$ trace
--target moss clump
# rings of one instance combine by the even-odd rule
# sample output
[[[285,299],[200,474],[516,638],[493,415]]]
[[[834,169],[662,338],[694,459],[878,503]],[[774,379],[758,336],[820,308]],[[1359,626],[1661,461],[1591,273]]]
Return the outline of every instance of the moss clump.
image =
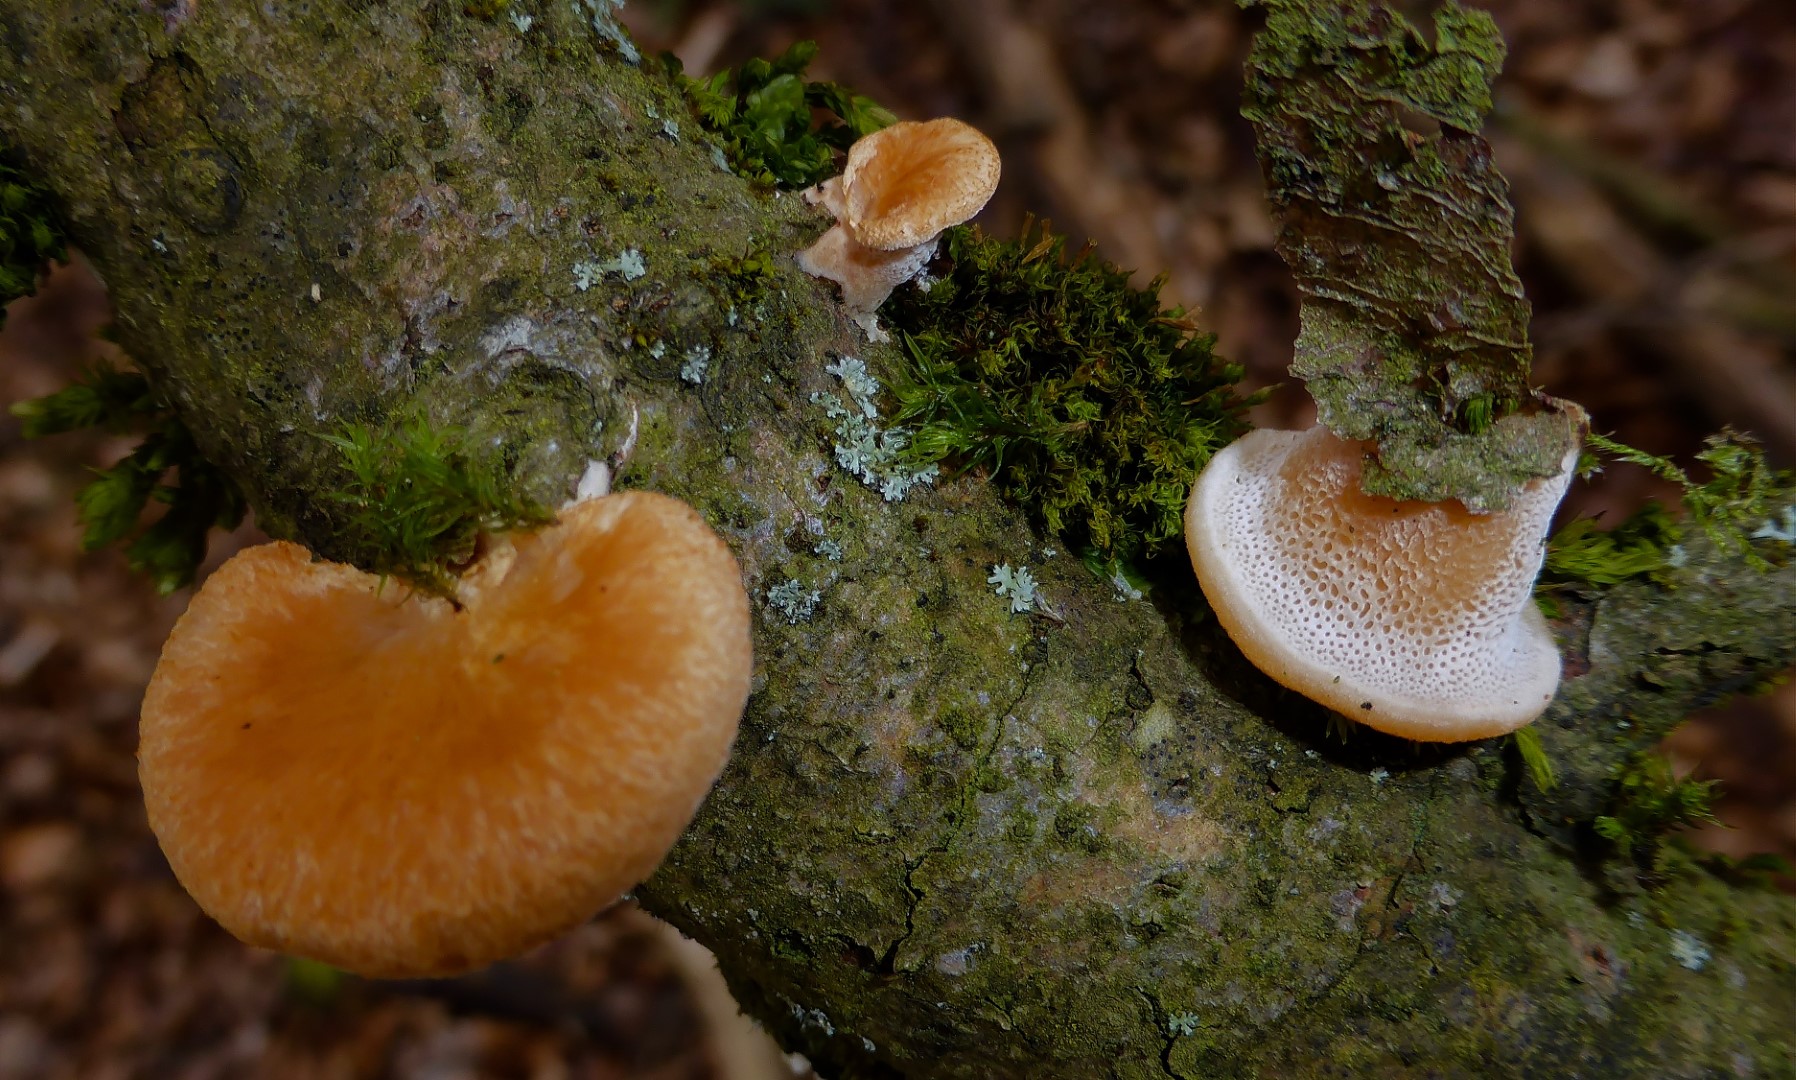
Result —
[[[1243,409],[1252,402],[1234,391],[1243,369],[1213,355],[1213,336],[1200,334],[1179,309],[1161,310],[1158,279],[1144,290],[1130,286],[1128,273],[1095,257],[1089,245],[1068,259],[1064,239],[1029,224],[1016,242],[987,238],[974,229],[952,229],[943,239],[947,271],[926,290],[906,290],[887,307],[911,361],[895,382],[900,422],[914,429],[908,452],[918,464],[950,461],[964,468],[981,468],[1052,533],[1063,534],[1071,546],[1094,548],[1108,560],[1151,555],[1181,533],[1183,507],[1191,480],[1217,450],[1244,431]]]
[[[1544,747],[1538,729],[1531,725],[1515,731],[1511,737],[1517,753],[1540,791],[1549,791],[1558,785],[1551,759]]]
[[[1670,568],[1671,551],[1680,536],[1674,520],[1662,505],[1653,501],[1612,529],[1603,531],[1595,518],[1579,518],[1567,524],[1550,538],[1540,587],[1549,589],[1560,584],[1610,586],[1639,577],[1658,579]]]
[[[548,509],[519,497],[498,463],[473,453],[464,438],[415,417],[387,426],[346,423],[339,434],[324,437],[340,451],[346,479],[334,496],[350,510],[338,538],[341,558],[366,570],[399,578],[422,590],[443,596],[452,593],[454,569],[473,558],[480,534],[545,524],[554,516]]]
[[[1623,770],[1608,814],[1597,816],[1591,824],[1598,835],[1609,842],[1620,857],[1633,859],[1647,867],[1653,866],[1665,838],[1673,831],[1702,823],[1719,823],[1711,808],[1718,782],[1678,778],[1665,758],[1651,752],[1641,755]]]
[[[752,59],[733,72],[727,69],[702,80],[679,76],[679,81],[702,125],[722,139],[731,170],[761,186],[808,187],[836,172],[836,155],[859,138],[892,124],[897,117],[874,102],[833,83],[804,80],[804,72],[819,50],[814,41],[800,41],[775,60]]]
[[[1751,437],[1726,429],[1705,439],[1705,448],[1695,456],[1711,477],[1700,484],[1669,459],[1651,455],[1597,434],[1589,435],[1588,444],[1593,449],[1619,460],[1646,467],[1657,475],[1682,487],[1684,504],[1692,519],[1723,552],[1743,555],[1749,563],[1763,569],[1770,564],[1752,548],[1756,527],[1787,507],[1796,477],[1770,468],[1759,445]]]
[[[1697,458],[1711,476],[1700,484],[1670,459],[1653,455],[1593,433],[1578,471],[1585,476],[1599,470],[1603,457],[1638,465],[1683,488],[1682,501],[1689,518],[1724,552],[1741,555],[1751,565],[1763,569],[1771,564],[1754,541],[1775,540],[1787,545],[1796,540],[1796,529],[1787,537],[1778,523],[1779,514],[1790,515],[1792,476],[1770,469],[1759,446],[1746,436],[1727,430],[1709,437]],[[1605,587],[1642,577],[1666,585],[1685,556],[1680,544],[1683,534],[1668,509],[1654,501],[1633,514],[1611,530],[1600,530],[1596,519],[1574,519],[1551,537],[1538,591],[1545,593],[1564,587],[1590,586]]]
[[[77,495],[86,551],[129,540],[125,554],[132,569],[148,576],[162,595],[191,583],[204,554],[211,528],[234,528],[245,515],[244,497],[234,481],[202,457],[189,430],[176,412],[164,404],[141,374],[97,368],[63,391],[11,407],[28,439],[94,428],[117,434],[143,433],[142,441],[122,462],[103,470]],[[140,525],[151,502],[164,504],[165,512],[147,525]]]
[[[65,241],[61,225],[45,191],[27,182],[19,172],[0,162],[0,328],[5,324],[5,307],[14,300],[34,293],[48,262],[66,258]]]

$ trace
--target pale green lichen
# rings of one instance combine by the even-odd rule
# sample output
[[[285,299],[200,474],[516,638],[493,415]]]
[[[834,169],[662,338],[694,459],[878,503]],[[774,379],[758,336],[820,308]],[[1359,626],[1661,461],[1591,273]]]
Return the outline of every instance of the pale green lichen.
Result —
[[[794,578],[767,589],[766,600],[769,609],[792,625],[811,620],[821,602],[821,591],[807,586],[798,579]]]
[[[993,566],[986,582],[995,586],[996,595],[1009,600],[1012,614],[1031,613],[1045,608],[1045,601],[1040,592],[1038,584],[1027,568],[1013,568],[1007,563]]]
[[[1672,930],[1671,935],[1672,941],[1670,950],[1673,957],[1681,966],[1690,971],[1700,971],[1706,967],[1712,956],[1711,952],[1701,939],[1684,930]]]
[[[710,347],[702,344],[693,346],[686,351],[679,375],[682,381],[692,385],[701,385],[707,376],[712,355]]]
[[[584,260],[573,265],[574,286],[583,293],[600,282],[609,274],[616,274],[625,282],[638,280],[646,275],[646,265],[642,251],[636,248],[627,248],[610,260]]]
[[[902,501],[915,486],[932,484],[939,476],[939,468],[933,464],[918,466],[905,460],[911,433],[904,427],[881,428],[876,422],[880,416],[876,398],[882,387],[859,359],[844,356],[824,369],[841,381],[853,407],[832,392],[813,393],[811,401],[822,406],[827,417],[834,422],[834,455],[839,466],[881,494],[887,502]]]
[[[1784,509],[1780,518],[1767,519],[1762,526],[1750,534],[1751,539],[1773,540],[1788,544],[1796,544],[1796,504]]]
[[[602,40],[606,42],[628,63],[635,64],[640,62],[641,54],[619,22],[618,15],[624,4],[624,0],[574,0],[574,11],[577,16],[583,16]]]

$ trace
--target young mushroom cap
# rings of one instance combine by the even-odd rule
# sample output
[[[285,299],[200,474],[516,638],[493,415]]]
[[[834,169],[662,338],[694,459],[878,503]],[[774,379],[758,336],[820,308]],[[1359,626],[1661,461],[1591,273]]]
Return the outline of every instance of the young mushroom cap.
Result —
[[[1000,177],[1000,163],[996,147],[982,133],[958,120],[945,118],[924,122],[900,122],[856,141],[850,148],[845,172],[806,191],[805,199],[828,210],[838,221],[810,248],[798,254],[797,262],[807,273],[839,283],[849,315],[876,341],[885,339],[873,314],[893,289],[920,274],[933,256],[940,232],[974,217],[990,198]]]
[[[846,225],[854,241],[865,246],[888,251],[924,244],[946,229],[971,219],[989,202],[999,180],[1002,165],[995,145],[977,129],[951,117],[922,122],[902,121],[860,139],[851,146],[840,186]]]
[[[1196,481],[1186,511],[1187,545],[1201,585],[1219,621],[1250,661],[1280,683],[1377,730],[1423,741],[1465,741],[1509,732],[1534,720],[1550,703],[1561,675],[1554,638],[1531,598],[1550,520],[1569,483],[1576,457],[1568,457],[1559,476],[1529,483],[1504,513],[1472,514],[1456,503],[1405,502],[1363,494],[1360,484],[1364,448],[1317,425],[1304,432],[1256,430],[1218,453]]]
[[[732,554],[691,507],[666,496],[632,492],[575,504],[553,527],[505,539],[462,579],[460,605],[412,593],[345,565],[313,561],[298,545],[276,543],[245,550],[208,578],[166,644],[143,705],[139,761],[149,820],[178,878],[207,912],[242,940],[376,977],[436,976],[465,971],[525,950],[583,921],[648,875],[675,841],[724,765],[748,693],[751,663],[748,601]]]

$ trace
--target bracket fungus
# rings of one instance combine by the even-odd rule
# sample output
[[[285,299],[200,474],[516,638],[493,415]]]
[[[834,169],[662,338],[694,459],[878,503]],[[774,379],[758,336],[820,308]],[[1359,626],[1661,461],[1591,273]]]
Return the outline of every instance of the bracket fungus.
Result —
[[[1550,521],[1575,469],[1576,449],[1565,459],[1559,475],[1527,483],[1507,511],[1475,515],[1458,504],[1399,501],[1361,491],[1364,444],[1339,438],[1319,423],[1305,432],[1255,430],[1218,453],[1199,476],[1186,507],[1186,542],[1202,588],[1224,629],[1253,663],[1281,684],[1370,727],[1414,740],[1452,742],[1495,736],[1525,726],[1545,710],[1557,687],[1561,666],[1554,638],[1531,598]]]
[[[178,878],[206,911],[242,940],[376,977],[432,976],[466,971],[527,949],[584,920],[651,873],[683,830],[724,765],[748,694],[751,665],[748,603],[734,556],[692,508],[668,496],[631,491],[575,504],[540,532],[502,536],[459,582],[458,603],[406,592],[350,566],[314,561],[300,546],[276,542],[241,552],[207,580],[170,636],[144,701],[139,760],[149,820]]]
[[[895,288],[919,276],[934,254],[940,233],[975,216],[995,192],[1002,167],[995,145],[975,128],[951,117],[922,122],[902,121],[859,139],[850,147],[844,173],[804,191],[806,202],[826,208],[838,222],[796,259],[804,272],[839,283],[848,312],[874,342],[887,339],[874,313]]]

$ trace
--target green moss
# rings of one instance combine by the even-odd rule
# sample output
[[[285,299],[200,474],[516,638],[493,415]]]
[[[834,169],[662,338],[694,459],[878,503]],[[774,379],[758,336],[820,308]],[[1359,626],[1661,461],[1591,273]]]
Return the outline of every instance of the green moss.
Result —
[[[1055,837],[1066,846],[1092,854],[1096,854],[1104,850],[1104,837],[1097,825],[1097,813],[1092,807],[1083,803],[1072,802],[1062,805],[1057,812],[1052,826]]]
[[[1699,868],[1734,887],[1749,889],[1776,890],[1779,878],[1796,878],[1796,866],[1782,856],[1770,852],[1737,857],[1718,852],[1692,852],[1688,853]]]
[[[1519,729],[1513,733],[1512,740],[1517,752],[1533,779],[1537,788],[1542,791],[1549,791],[1556,786],[1557,782],[1551,760],[1542,743],[1539,731],[1533,725]]]
[[[338,538],[346,560],[368,571],[397,577],[426,591],[446,595],[452,591],[454,567],[473,558],[479,534],[542,524],[552,518],[551,511],[520,496],[498,461],[476,454],[465,439],[417,418],[386,425],[344,424],[341,433],[324,438],[341,452],[344,482],[333,496],[348,509]]]
[[[163,595],[190,584],[203,557],[211,528],[234,528],[245,515],[244,497],[234,480],[202,457],[189,429],[173,409],[164,404],[141,374],[96,368],[69,387],[47,397],[14,405],[10,411],[21,420],[25,437],[34,438],[86,429],[144,436],[136,448],[121,462],[102,471],[76,495],[87,551],[123,541],[130,568],[149,577]],[[141,525],[151,503],[163,504],[163,513]]]
[[[983,726],[979,718],[966,709],[951,705],[940,710],[936,717],[937,723],[957,746],[965,750],[975,749],[979,744]]]
[[[282,984],[289,999],[314,1008],[327,1008],[339,998],[349,977],[344,972],[317,961],[298,957],[287,957],[284,962]]]
[[[1550,538],[1539,588],[1548,589],[1564,584],[1610,586],[1636,578],[1659,579],[1669,567],[1670,552],[1680,535],[1674,521],[1662,505],[1653,501],[1612,529],[1604,532],[1595,518],[1580,518],[1568,523]]]
[[[1590,434],[1580,473],[1596,472],[1604,458],[1639,465],[1682,488],[1682,501],[1688,516],[1724,554],[1741,554],[1749,564],[1764,570],[1778,542],[1786,547],[1796,539],[1796,529],[1788,536],[1778,521],[1780,515],[1795,514],[1790,507],[1791,475],[1770,469],[1759,446],[1746,437],[1728,430],[1709,437],[1697,458],[1710,477],[1699,483],[1669,458],[1652,455],[1598,434]],[[1584,586],[1608,587],[1639,578],[1669,586],[1686,556],[1680,542],[1685,535],[1665,506],[1652,501],[1610,530],[1602,530],[1597,519],[1585,518],[1570,522],[1551,537],[1537,593]]]
[[[1651,866],[1667,834],[1699,823],[1717,823],[1711,807],[1718,782],[1677,778],[1666,758],[1650,751],[1637,757],[1622,773],[1608,813],[1595,818],[1592,825],[1597,834],[1612,844],[1619,855]]]
[[[880,106],[833,83],[804,80],[804,72],[819,50],[814,41],[799,41],[774,61],[751,59],[735,72],[726,69],[704,79],[679,78],[701,124],[721,138],[731,170],[761,186],[808,187],[836,172],[836,155],[857,139],[894,123],[897,117]]]
[[[0,328],[5,324],[5,307],[14,300],[33,294],[50,260],[66,258],[65,240],[60,221],[46,191],[28,182],[22,174],[0,161]]]
[[[900,422],[914,428],[907,454],[918,465],[940,462],[985,470],[1048,531],[1063,535],[1073,548],[1095,548],[1107,558],[1150,555],[1179,536],[1188,484],[1215,451],[1245,430],[1243,411],[1251,401],[1234,392],[1242,369],[1214,355],[1212,336],[1201,334],[1179,309],[1161,309],[1158,280],[1143,290],[1131,286],[1128,274],[1084,249],[1068,259],[1064,238],[1027,226],[1018,241],[995,240],[969,228],[951,230],[942,241],[946,270],[926,291],[906,290],[887,307],[910,361],[895,380]]]
[[[730,301],[737,309],[737,319],[743,314],[751,312],[767,298],[768,291],[774,280],[775,256],[766,247],[756,247],[740,257],[719,257],[712,260],[713,284],[728,296]]]
[[[1669,459],[1652,455],[1596,434],[1589,435],[1588,446],[1615,459],[1639,465],[1682,487],[1684,504],[1692,519],[1724,553],[1743,555],[1749,563],[1763,569],[1771,564],[1752,546],[1755,539],[1777,540],[1787,547],[1796,537],[1781,537],[1773,519],[1789,509],[1791,487],[1796,485],[1796,476],[1770,468],[1761,447],[1751,437],[1726,429],[1705,439],[1705,448],[1695,456],[1710,476],[1700,483]]]

